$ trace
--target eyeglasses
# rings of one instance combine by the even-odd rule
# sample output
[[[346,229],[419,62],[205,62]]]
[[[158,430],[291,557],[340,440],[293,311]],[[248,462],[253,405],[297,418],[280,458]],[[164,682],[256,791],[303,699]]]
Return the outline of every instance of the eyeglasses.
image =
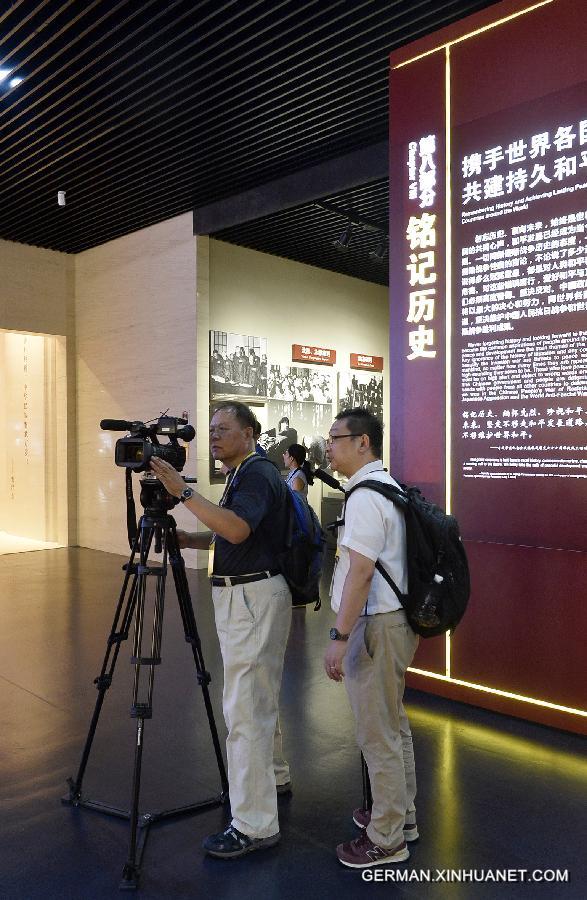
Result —
[[[329,435],[326,440],[326,444],[330,444],[339,439],[349,437],[362,436],[362,433],[344,433],[346,434]]]

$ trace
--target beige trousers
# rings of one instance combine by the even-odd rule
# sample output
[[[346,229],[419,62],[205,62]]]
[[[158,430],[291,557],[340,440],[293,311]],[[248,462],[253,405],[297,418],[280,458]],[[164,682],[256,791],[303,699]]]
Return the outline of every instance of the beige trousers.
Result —
[[[252,838],[264,838],[279,832],[277,809],[276,784],[289,781],[289,769],[282,755],[278,708],[284,657],[291,619],[291,596],[284,578],[279,575],[268,579],[232,587],[213,587],[212,592],[216,624],[224,666],[223,712],[228,730],[227,755],[232,822],[235,828]]]
[[[367,834],[375,844],[384,848],[395,848],[403,842],[403,826],[416,822],[414,801],[416,793],[416,776],[411,731],[403,705],[405,673],[412,660],[418,644],[418,638],[407,623],[404,610],[361,617],[351,632],[348,650],[344,660],[345,682],[356,724],[357,741],[368,766],[373,798],[373,805]]]

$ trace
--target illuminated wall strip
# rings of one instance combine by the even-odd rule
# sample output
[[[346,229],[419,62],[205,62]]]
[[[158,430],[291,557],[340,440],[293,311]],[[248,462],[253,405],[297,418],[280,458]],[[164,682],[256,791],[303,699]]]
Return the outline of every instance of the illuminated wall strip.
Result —
[[[555,704],[547,701],[529,697],[487,686],[481,685],[450,677],[437,673],[410,667],[408,671],[415,674],[478,691],[542,707],[559,711],[565,713],[587,718],[587,711]]]
[[[452,213],[451,168],[451,94],[450,45],[445,47],[445,506],[447,514],[451,512],[452,494],[452,447],[451,440],[452,418],[451,414],[452,406],[452,274]],[[450,635],[447,631],[445,641],[445,673],[448,678],[451,674],[451,646]]]
[[[477,29],[451,41],[431,49],[393,67],[395,69],[401,68],[426,57],[446,47],[447,48],[496,27],[504,24],[520,16],[533,11],[543,6],[554,2],[554,0],[543,0],[531,6]]]
[[[452,206],[451,179],[451,96],[450,47],[447,45],[445,52],[445,423],[445,507],[447,513],[451,513],[451,504],[452,500],[451,463],[452,450],[451,445],[452,358],[451,354],[452,342],[452,232],[451,228]]]

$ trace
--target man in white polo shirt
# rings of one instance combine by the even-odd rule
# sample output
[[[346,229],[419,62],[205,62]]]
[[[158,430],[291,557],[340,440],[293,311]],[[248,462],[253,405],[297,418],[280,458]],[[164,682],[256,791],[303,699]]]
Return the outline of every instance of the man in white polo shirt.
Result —
[[[379,559],[403,593],[407,588],[406,537],[404,515],[395,505],[377,492],[366,488],[354,492],[346,504],[343,526],[338,529],[338,551],[331,591],[332,608],[337,615],[323,663],[328,677],[339,682],[344,678],[356,725],[357,741],[368,766],[373,798],[372,810],[356,809],[353,816],[356,825],[363,829],[360,837],[337,846],[337,856],[344,865],[357,868],[404,861],[410,856],[406,842],[418,838],[415,808],[416,780],[411,731],[403,705],[405,673],[413,658],[418,641],[395,594],[374,566]],[[345,491],[367,479],[396,484],[384,469],[381,461],[383,429],[379,420],[364,408],[342,410],[331,427],[327,444],[327,453],[332,469],[349,478]]]

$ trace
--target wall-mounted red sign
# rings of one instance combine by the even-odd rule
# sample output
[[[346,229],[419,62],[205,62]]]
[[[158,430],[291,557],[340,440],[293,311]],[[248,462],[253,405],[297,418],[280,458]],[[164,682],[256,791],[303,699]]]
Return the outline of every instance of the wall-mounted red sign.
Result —
[[[383,372],[383,357],[364,354],[352,353],[350,355],[350,368],[379,372]]]
[[[336,351],[332,349],[320,348],[307,345],[300,345],[294,344],[292,347],[292,362],[307,362],[333,366],[336,361]]]

